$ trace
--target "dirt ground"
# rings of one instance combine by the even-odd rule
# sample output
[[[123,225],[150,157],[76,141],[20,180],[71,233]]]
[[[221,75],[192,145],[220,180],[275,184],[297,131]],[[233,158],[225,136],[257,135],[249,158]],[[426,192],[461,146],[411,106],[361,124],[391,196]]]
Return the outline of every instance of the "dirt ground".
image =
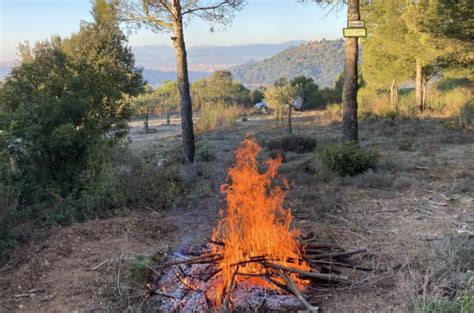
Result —
[[[367,119],[361,122],[360,129],[361,145],[379,151],[381,167],[378,171],[350,178],[338,177],[323,170],[313,152],[300,154],[289,152],[279,172],[291,182],[286,201],[295,216],[295,226],[306,232],[314,231],[319,237],[335,242],[343,248],[366,247],[370,253],[361,257],[360,261],[388,271],[369,275],[364,283],[341,290],[325,290],[315,295],[311,301],[317,303],[327,312],[403,312],[410,301],[420,294],[416,283],[426,275],[432,261],[429,257],[433,242],[441,239],[448,234],[473,233],[474,219],[474,133],[464,130],[454,130],[447,127],[446,121],[428,118],[424,119],[400,121]],[[225,181],[227,168],[232,163],[234,151],[242,139],[250,135],[263,145],[271,138],[284,135],[283,127],[269,117],[250,116],[246,122],[239,121],[233,131],[220,131],[199,135],[197,145],[198,151],[210,151],[216,159],[210,162],[203,159],[198,152],[196,164],[186,170],[196,172],[199,179],[184,205],[166,211],[146,210],[125,210],[117,217],[47,230],[27,246],[19,247],[13,254],[12,261],[0,270],[0,312],[51,312],[138,311],[131,304],[117,309],[104,299],[108,294],[103,290],[104,275],[111,275],[105,269],[118,260],[124,260],[136,254],[151,255],[158,251],[176,253],[201,245],[209,237],[218,217],[218,212],[225,204],[218,188]],[[159,150],[180,140],[178,121],[174,120],[172,126],[162,125],[164,121],[156,120],[150,124],[157,131],[152,134],[140,134],[140,121],[132,123],[131,145],[135,150],[154,149]],[[322,113],[298,113],[294,119],[295,133],[317,138],[318,146],[339,139],[340,123],[328,120]],[[120,269],[107,279],[116,285],[121,285]],[[409,149],[400,149],[402,141],[411,142]],[[135,295],[139,299],[144,292],[137,287]],[[270,152],[263,150],[262,158]]]

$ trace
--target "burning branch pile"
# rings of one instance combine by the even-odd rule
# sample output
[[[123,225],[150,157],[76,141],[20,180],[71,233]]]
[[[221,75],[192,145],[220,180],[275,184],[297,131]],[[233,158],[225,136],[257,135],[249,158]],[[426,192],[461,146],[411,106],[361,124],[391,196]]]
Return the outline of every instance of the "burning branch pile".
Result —
[[[227,310],[254,307],[251,299],[252,293],[261,299],[252,301],[268,306],[272,309],[295,309],[302,304],[307,310],[318,311],[306,299],[304,295],[311,292],[317,285],[324,286],[339,284],[351,284],[351,280],[342,274],[341,269],[346,268],[369,271],[373,269],[356,266],[347,259],[353,255],[365,252],[365,248],[347,251],[335,248],[332,244],[319,242],[315,238],[313,233],[303,239],[299,230],[291,229],[293,218],[290,210],[285,209],[283,205],[285,194],[280,186],[273,184],[273,180],[282,161],[281,157],[266,162],[266,170],[260,173],[257,156],[261,148],[253,140],[245,140],[237,151],[235,165],[229,169],[230,184],[220,187],[227,197],[227,208],[221,212],[221,219],[214,231],[208,245],[208,253],[197,257],[174,261],[161,266],[160,270],[163,275],[155,284],[149,286],[147,296],[158,295],[160,308],[178,310],[207,310],[212,307]],[[173,288],[177,280],[183,288]],[[296,297],[289,300],[287,293],[292,294]],[[287,183],[283,180],[283,185],[287,188]],[[295,304],[293,300],[301,302]]]

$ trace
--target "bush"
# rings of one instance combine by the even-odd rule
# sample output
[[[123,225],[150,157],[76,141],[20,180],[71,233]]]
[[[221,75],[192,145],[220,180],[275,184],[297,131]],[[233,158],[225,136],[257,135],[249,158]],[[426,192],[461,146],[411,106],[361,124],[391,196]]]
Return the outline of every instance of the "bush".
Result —
[[[353,176],[364,172],[372,168],[375,168],[378,157],[377,153],[365,150],[355,143],[346,143],[342,144],[331,144],[324,147],[320,154],[321,161],[332,171],[342,176],[348,175]]]
[[[200,149],[202,150],[198,150],[197,155],[197,160],[206,162],[210,162],[216,160],[216,155],[214,151],[208,150],[209,149],[204,150]]]
[[[313,151],[315,148],[317,143],[316,140],[310,137],[304,136],[292,135],[281,137],[270,140],[267,144],[267,148],[270,150],[281,150],[286,152],[290,151],[298,153],[305,153]]]
[[[408,137],[402,137],[399,141],[399,149],[402,151],[411,151],[414,143],[414,141],[412,138]]]
[[[463,127],[471,127],[474,123],[474,99],[471,98],[471,100],[463,106],[460,110],[459,114],[459,118],[460,126]]]

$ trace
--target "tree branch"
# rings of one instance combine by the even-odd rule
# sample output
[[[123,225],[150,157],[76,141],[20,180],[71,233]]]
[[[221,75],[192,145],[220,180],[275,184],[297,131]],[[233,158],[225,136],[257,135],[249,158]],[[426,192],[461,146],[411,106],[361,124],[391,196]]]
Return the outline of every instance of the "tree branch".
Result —
[[[201,7],[197,7],[183,11],[182,15],[184,15],[200,11],[206,11],[215,10],[227,4],[232,6],[231,1],[227,0],[224,1],[222,1],[222,2],[212,6]]]

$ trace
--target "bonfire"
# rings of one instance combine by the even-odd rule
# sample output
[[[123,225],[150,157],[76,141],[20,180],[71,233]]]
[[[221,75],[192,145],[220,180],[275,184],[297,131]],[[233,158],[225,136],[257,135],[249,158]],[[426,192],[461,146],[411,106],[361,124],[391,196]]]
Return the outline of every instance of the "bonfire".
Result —
[[[245,139],[237,151],[235,164],[229,169],[229,183],[221,186],[221,191],[226,194],[227,207],[220,212],[221,218],[206,247],[198,257],[174,260],[159,267],[160,276],[155,283],[147,285],[147,297],[157,296],[158,300],[157,306],[163,310],[187,311],[230,310],[242,310],[264,305],[273,310],[287,310],[302,307],[313,312],[319,309],[310,303],[305,295],[311,292],[316,285],[351,284],[350,279],[334,269],[338,267],[365,270],[372,270],[357,266],[348,261],[348,257],[366,250],[358,249],[347,251],[336,249],[331,243],[319,242],[312,233],[304,237],[299,230],[292,227],[293,217],[290,210],[284,207],[285,190],[289,187],[285,179],[277,181],[277,171],[282,162],[282,156],[267,160],[262,166],[256,160],[261,148],[254,140]]]

